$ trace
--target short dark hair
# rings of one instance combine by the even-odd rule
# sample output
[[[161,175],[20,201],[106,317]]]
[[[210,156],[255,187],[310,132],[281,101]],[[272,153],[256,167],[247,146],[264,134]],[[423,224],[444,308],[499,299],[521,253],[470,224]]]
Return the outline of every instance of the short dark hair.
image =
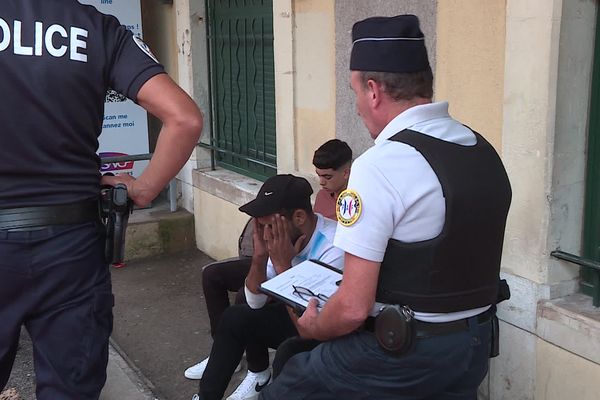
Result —
[[[330,168],[336,170],[341,167],[352,161],[352,150],[346,142],[338,139],[332,139],[321,145],[314,153],[313,160],[313,164],[316,168],[323,169],[328,169]]]
[[[430,67],[425,70],[416,72],[406,73],[381,72],[367,71],[360,71],[363,87],[366,87],[369,80],[372,80],[382,85],[384,90],[390,97],[396,101],[405,100],[411,100],[415,98],[422,98],[431,99],[433,96],[433,75]]]

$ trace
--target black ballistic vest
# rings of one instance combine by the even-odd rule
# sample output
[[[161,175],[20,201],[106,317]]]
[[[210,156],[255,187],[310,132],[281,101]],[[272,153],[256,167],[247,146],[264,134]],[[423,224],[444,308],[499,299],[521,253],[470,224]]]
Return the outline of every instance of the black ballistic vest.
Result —
[[[389,240],[380,271],[376,299],[384,303],[408,305],[415,311],[448,313],[476,308],[496,302],[503,240],[507,215],[511,199],[511,189],[507,174],[496,151],[483,137],[476,133],[477,145],[465,146],[445,141],[409,130],[405,130],[393,136],[390,140],[406,143],[420,152],[430,165],[440,181],[446,205],[445,222],[441,233],[433,239],[414,243],[406,243],[393,239]]]

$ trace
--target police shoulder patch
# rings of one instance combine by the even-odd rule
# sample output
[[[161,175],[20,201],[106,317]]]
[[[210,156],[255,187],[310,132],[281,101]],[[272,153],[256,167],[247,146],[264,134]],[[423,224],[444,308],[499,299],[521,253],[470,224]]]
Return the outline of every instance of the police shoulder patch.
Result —
[[[338,197],[336,207],[336,213],[337,219],[343,226],[349,226],[355,223],[360,217],[362,209],[362,202],[357,192],[353,190],[347,189],[342,191]]]
[[[134,33],[133,38],[133,39],[135,43],[140,49],[157,63],[160,63],[151,51],[148,45],[138,36],[137,37]]]

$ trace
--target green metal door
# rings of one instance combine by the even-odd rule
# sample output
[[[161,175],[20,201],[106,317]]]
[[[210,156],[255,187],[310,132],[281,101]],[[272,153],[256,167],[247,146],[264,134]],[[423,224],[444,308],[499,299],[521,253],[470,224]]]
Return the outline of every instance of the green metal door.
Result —
[[[586,186],[586,196],[584,238],[584,257],[600,262],[600,110],[600,13],[598,11],[596,29],[595,55],[593,71],[588,146],[588,160]],[[600,271],[583,267],[582,272],[582,291],[594,297],[594,306],[600,306]]]
[[[208,0],[212,95],[214,126],[213,149],[217,148],[215,157],[218,165],[255,178],[262,179],[276,174],[276,138],[272,0]]]

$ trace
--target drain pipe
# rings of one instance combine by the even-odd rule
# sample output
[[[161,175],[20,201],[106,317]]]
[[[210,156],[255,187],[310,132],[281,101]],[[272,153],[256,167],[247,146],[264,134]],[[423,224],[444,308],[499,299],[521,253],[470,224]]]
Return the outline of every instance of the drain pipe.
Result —
[[[173,212],[177,211],[177,182],[175,178],[173,178],[169,183],[169,197],[170,211]]]

